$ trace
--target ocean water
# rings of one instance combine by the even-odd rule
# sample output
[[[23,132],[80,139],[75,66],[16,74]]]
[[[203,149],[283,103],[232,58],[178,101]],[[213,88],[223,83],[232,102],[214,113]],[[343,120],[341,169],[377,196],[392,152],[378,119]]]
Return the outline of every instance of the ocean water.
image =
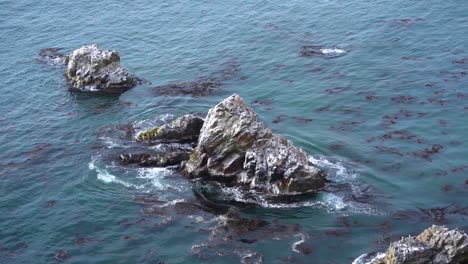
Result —
[[[467,90],[468,6],[461,1],[344,1],[330,0],[308,1],[173,1],[166,3],[145,0],[127,1],[59,1],[1,0],[0,5],[0,76],[2,93],[0,99],[0,263],[261,263],[349,263],[363,253],[384,250],[390,242],[404,235],[416,234],[433,223],[468,230]],[[332,180],[342,184],[342,188],[289,202],[269,200],[263,197],[247,197],[234,188],[224,190],[216,199],[222,205],[234,200],[243,218],[267,223],[256,229],[229,233],[223,213],[199,209],[198,189],[219,187],[189,181],[170,169],[121,167],[114,156],[128,144],[119,137],[119,125],[130,124],[142,127],[165,122],[189,112],[204,112],[232,93],[239,93],[275,133],[282,134],[311,155],[311,161],[325,169]],[[68,93],[63,67],[42,64],[34,60],[42,48],[59,47],[66,53],[91,42],[103,48],[119,50],[123,66],[147,82],[119,96],[96,96]],[[167,96],[157,93],[153,87],[196,80],[234,67],[235,72],[210,96]],[[326,52],[347,51],[336,58],[300,56],[306,45],[322,46]]]

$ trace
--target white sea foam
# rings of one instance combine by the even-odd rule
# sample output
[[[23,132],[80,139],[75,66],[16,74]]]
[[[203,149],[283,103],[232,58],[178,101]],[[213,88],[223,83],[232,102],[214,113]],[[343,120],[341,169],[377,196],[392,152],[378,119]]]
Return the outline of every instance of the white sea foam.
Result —
[[[324,48],[319,50],[321,51],[321,52],[326,55],[341,55],[346,53],[346,51],[342,49],[334,48]]]
[[[331,161],[323,157],[309,157],[309,161],[317,167],[321,168],[327,172],[327,177],[331,180],[339,182],[349,182],[357,178],[357,173],[349,169],[344,165],[342,161]]]
[[[95,170],[97,174],[97,178],[101,181],[107,184],[114,183],[120,184],[125,186],[126,187],[132,187],[140,190],[140,186],[135,185],[124,181],[119,179],[114,175],[113,175],[107,171],[107,169],[100,168],[95,165],[95,161],[93,160],[88,164],[88,168],[91,170]]]
[[[174,115],[170,114],[162,114],[164,115],[160,115],[153,119],[147,119],[145,120],[137,121],[132,124],[135,129],[135,139],[143,132],[153,128],[157,126],[160,126],[169,122],[174,119]]]
[[[370,258],[369,259],[369,254],[364,254],[360,256],[351,263],[353,264],[369,264],[373,263],[378,260],[382,260],[385,256],[385,253],[379,253],[374,256]]]
[[[302,244],[305,243],[306,239],[310,238],[309,237],[307,234],[302,233],[295,236],[300,236],[301,238],[300,240],[294,243],[293,242],[292,249],[293,251],[298,253],[302,253],[301,252],[297,247]]]

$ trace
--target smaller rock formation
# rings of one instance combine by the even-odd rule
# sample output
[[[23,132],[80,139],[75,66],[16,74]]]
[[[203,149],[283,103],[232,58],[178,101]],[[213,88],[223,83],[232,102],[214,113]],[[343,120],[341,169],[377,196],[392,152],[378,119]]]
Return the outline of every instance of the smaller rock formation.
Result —
[[[112,93],[119,93],[124,92],[133,87],[139,82],[138,79],[121,66],[119,54],[114,50],[101,50],[95,45],[86,45],[72,52],[68,57],[68,63],[66,72],[66,76],[68,79],[72,90],[99,92]]]
[[[198,144],[184,168],[183,173],[189,177],[211,179],[241,185],[248,186],[253,189],[276,194],[302,192],[318,190],[324,187],[326,180],[321,170],[315,167],[309,162],[307,154],[303,150],[292,145],[287,139],[274,135],[270,129],[262,122],[258,118],[255,112],[247,106],[239,95],[232,95],[210,110],[201,129]]]
[[[395,242],[391,243],[389,247],[385,253],[376,253],[363,255],[354,261],[353,264],[450,264],[459,264],[468,263],[468,238],[467,234],[459,230],[450,230],[442,226],[433,226],[425,230],[416,237],[407,237]]]
[[[160,153],[153,153],[155,154],[147,153],[125,153],[120,155],[120,160],[123,165],[135,165],[145,167],[160,167],[175,166],[180,164],[181,162],[189,159],[190,152],[183,148],[171,147]]]
[[[156,127],[141,133],[137,137],[136,141],[161,142],[166,142],[188,143],[197,141],[202,127],[204,122],[202,118],[189,114],[181,117],[168,124],[158,127]]]

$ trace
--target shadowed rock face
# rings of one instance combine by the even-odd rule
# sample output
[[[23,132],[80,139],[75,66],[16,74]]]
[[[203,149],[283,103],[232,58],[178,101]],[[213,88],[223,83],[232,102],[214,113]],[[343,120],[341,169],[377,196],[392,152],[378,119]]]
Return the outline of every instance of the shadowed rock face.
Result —
[[[466,233],[458,230],[450,230],[442,226],[437,226],[433,226],[425,230],[416,237],[407,237],[395,242],[391,243],[389,247],[385,253],[378,254],[369,261],[364,261],[366,257],[362,256],[352,263],[359,264],[419,264],[459,264],[468,263],[468,237]]]
[[[302,149],[295,147],[287,140],[274,134],[264,123],[260,121],[254,111],[246,105],[239,95],[232,95],[217,105],[209,111],[201,130],[197,146],[189,161],[185,165],[183,172],[190,177],[212,179],[249,186],[255,189],[272,193],[302,192],[316,190],[324,187],[326,180],[321,170],[311,165],[306,154]]]
[[[69,55],[66,74],[72,89],[82,91],[86,91],[112,93],[121,93],[133,87],[138,83],[138,79],[130,73],[120,65],[120,57],[116,51],[112,50],[101,50],[95,45],[86,45],[74,51]]]

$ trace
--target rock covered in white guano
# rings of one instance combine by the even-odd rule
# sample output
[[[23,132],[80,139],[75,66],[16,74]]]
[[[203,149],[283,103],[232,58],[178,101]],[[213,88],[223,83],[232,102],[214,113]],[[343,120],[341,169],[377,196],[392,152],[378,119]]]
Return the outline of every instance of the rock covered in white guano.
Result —
[[[462,231],[455,229],[450,231],[447,227],[433,225],[433,226],[425,230],[416,237],[405,237],[398,241],[392,242],[386,252],[377,254],[374,253],[377,257],[372,258],[371,261],[357,261],[367,259],[364,255],[352,263],[359,264],[450,264],[459,264],[468,263],[468,235]]]
[[[138,83],[138,79],[121,66],[119,54],[114,50],[101,50],[94,43],[93,45],[86,45],[72,52],[68,57],[68,61],[66,75],[73,90],[113,93],[121,93],[133,87]]]
[[[301,149],[294,146],[286,139],[276,135],[261,121],[253,110],[245,104],[241,97],[235,94],[222,101],[209,111],[201,130],[197,146],[186,164],[183,172],[187,175],[194,178],[205,178],[243,185],[263,191],[276,194],[283,193],[303,192],[317,190],[324,187],[326,180],[322,171],[309,162],[307,154]]]

